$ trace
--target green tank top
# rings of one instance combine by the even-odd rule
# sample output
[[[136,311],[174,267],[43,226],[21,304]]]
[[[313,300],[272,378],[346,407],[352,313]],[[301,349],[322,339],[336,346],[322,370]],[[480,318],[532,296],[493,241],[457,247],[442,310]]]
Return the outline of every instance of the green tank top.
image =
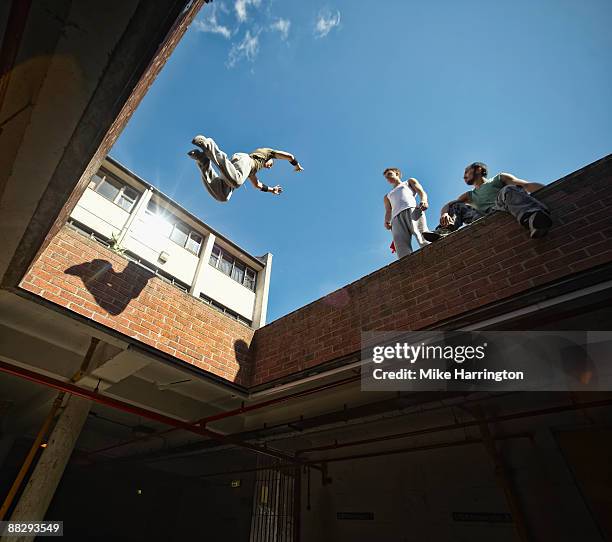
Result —
[[[470,204],[480,212],[485,213],[495,204],[498,192],[505,186],[499,174],[491,179],[485,179],[485,181],[480,187],[476,188],[469,192]]]

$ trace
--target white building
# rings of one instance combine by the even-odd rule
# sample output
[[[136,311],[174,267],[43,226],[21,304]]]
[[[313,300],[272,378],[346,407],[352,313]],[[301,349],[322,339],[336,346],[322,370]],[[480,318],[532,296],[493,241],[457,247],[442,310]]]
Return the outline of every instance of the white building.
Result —
[[[90,184],[70,215],[69,223],[74,227],[95,237],[103,243],[122,249],[125,256],[139,263],[185,291],[253,328],[259,328],[265,324],[272,259],[272,253],[256,258],[184,209],[175,202],[112,158],[107,157],[99,171],[92,178]]]

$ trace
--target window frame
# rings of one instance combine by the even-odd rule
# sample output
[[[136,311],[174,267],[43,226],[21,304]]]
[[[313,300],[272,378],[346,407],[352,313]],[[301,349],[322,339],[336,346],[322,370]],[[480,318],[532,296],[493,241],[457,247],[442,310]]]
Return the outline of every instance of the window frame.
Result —
[[[171,211],[160,205],[155,201],[152,198],[148,203],[144,213],[147,215],[156,217],[160,215],[160,210],[167,211],[166,222],[171,226],[169,232],[166,237],[171,241],[190,253],[198,257],[200,257],[205,238],[205,234],[191,228],[189,224],[179,218]],[[182,227],[187,233],[184,243],[182,244],[172,238],[172,237],[178,226]],[[188,247],[189,242],[193,240],[192,235],[198,236],[200,238],[200,242],[197,251],[195,251]],[[154,206],[154,210],[150,209]]]
[[[254,292],[256,291],[258,274],[255,270],[247,266],[246,265],[244,280],[245,283],[248,280],[253,282],[252,283],[253,287],[248,286],[245,284],[243,285],[246,287],[250,290]],[[250,272],[254,275],[251,277],[249,277],[249,272]]]
[[[201,252],[202,247],[204,242],[204,235],[194,230],[190,230],[187,241],[186,242],[185,249],[192,253],[193,254],[199,257]],[[195,235],[199,237],[200,239],[197,251],[196,251],[190,250],[192,249],[187,246],[191,240],[192,242],[193,240],[192,236]]]
[[[124,185],[117,196],[114,203],[126,211],[126,212],[131,213],[134,209],[139,199],[142,194],[136,189],[130,185]],[[125,209],[119,202],[123,199],[131,202],[130,209]],[[132,200],[126,193],[126,189],[133,191],[137,196]]]
[[[186,244],[189,239],[189,234],[190,236],[191,230],[187,226],[187,225],[178,220],[173,223],[173,226],[169,236],[169,239],[178,245],[186,249]],[[184,235],[184,241],[180,242],[174,238],[177,232],[182,238]]]
[[[243,261],[239,259],[215,243],[211,252],[209,260],[209,265],[244,287],[253,292],[256,292],[258,276],[258,272]],[[239,281],[234,278],[234,269],[237,263],[244,268],[242,269],[243,275],[242,281]],[[231,267],[228,273],[221,269],[219,264],[223,261],[224,255],[229,262],[231,259]],[[253,273],[252,288],[247,283],[247,277],[250,282],[251,277],[248,277],[249,272]],[[211,263],[214,257],[216,260],[215,264]]]
[[[142,196],[142,193],[130,184],[124,182],[105,170],[101,169],[92,176],[88,188],[97,194],[120,208],[129,214],[132,213],[137,203]],[[117,194],[112,199],[99,192],[99,188],[104,182],[112,186],[114,181],[119,187]],[[125,197],[126,200],[131,200],[131,198],[125,194],[126,189],[131,190],[137,195],[131,204],[128,210],[119,203],[120,200]],[[93,180],[95,176],[100,179],[97,183]],[[91,186],[92,182],[95,186]]]
[[[203,293],[200,293],[199,299],[216,310],[246,326],[252,327],[253,323],[252,321],[236,312],[210,297]]]

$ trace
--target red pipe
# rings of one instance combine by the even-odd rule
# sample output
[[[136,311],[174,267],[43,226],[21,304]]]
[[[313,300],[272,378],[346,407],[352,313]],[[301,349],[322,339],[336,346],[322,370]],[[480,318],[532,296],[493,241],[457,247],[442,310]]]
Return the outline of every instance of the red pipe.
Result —
[[[161,436],[176,430],[175,428],[169,429],[135,438],[127,440],[108,446],[87,452],[87,456],[95,455],[101,453],[114,449],[122,447],[126,445],[142,441],[145,441],[155,437]]]
[[[469,439],[416,446],[412,447],[393,450],[356,454],[331,458],[325,459],[317,459],[316,462],[321,463],[328,463],[360,459],[414,452],[431,450],[459,446],[475,444],[483,442],[481,438],[471,438]],[[518,438],[531,438],[530,433],[519,433],[515,434],[502,435],[495,437],[495,440],[502,440]],[[309,462],[304,463],[309,465]]]
[[[249,406],[245,406],[235,409],[213,415],[200,419],[196,423],[205,425],[210,422],[230,417],[247,412],[260,409],[271,405],[276,404],[290,400],[307,396],[347,384],[361,379],[359,375],[344,379],[299,392],[257,403]]]
[[[368,458],[381,456],[440,449],[457,446],[464,446],[483,442],[483,438],[470,438],[457,441],[444,442],[410,447],[344,456],[303,461],[303,465],[312,467],[315,462],[324,464],[326,463]],[[294,464],[278,464],[271,466],[267,466],[216,472],[199,475],[198,478],[203,478],[256,472],[273,469],[278,470],[295,468]],[[531,439],[533,434],[526,432],[521,432],[491,437],[495,440],[506,440],[524,438]]]
[[[375,443],[386,441],[406,438],[426,434],[466,428],[484,423],[488,424],[508,421],[535,416],[552,414],[565,411],[578,410],[588,408],[594,408],[612,405],[612,399],[589,402],[575,403],[531,411],[527,411],[484,419],[444,425],[415,430],[408,432],[387,435],[365,439],[308,448],[297,450],[296,455],[300,455],[306,453],[334,450],[341,448]]]
[[[207,417],[198,420],[193,423],[204,427],[212,421],[223,419],[247,412],[260,409],[271,405],[306,396],[330,389],[359,380],[361,376],[357,376],[351,377],[299,392],[254,404],[223,412]],[[173,432],[176,429],[170,429],[164,431],[142,437],[131,439],[106,447],[89,452],[88,455],[93,455],[104,452],[137,442]]]
[[[0,371],[9,374],[90,400],[108,406],[171,426],[214,439],[221,442],[238,446],[262,454],[286,460],[295,464],[301,463],[291,456],[266,447],[261,447],[238,441],[238,440],[203,427],[163,415],[98,393],[75,385],[69,382],[62,381],[30,370],[0,361]]]

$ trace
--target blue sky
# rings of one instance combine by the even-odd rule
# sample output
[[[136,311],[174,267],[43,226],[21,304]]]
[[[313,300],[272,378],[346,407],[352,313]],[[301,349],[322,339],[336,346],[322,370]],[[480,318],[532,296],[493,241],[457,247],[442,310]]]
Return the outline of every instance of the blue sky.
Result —
[[[389,250],[390,234],[383,228],[383,198],[388,186],[381,174],[385,167],[394,165],[421,182],[430,196],[429,225],[436,225],[441,205],[466,190],[462,180],[464,166],[471,161],[485,161],[493,172],[506,171],[529,180],[548,183],[612,152],[612,3],[606,0],[516,0],[512,2],[471,1],[339,0],[329,2],[288,0],[215,0],[200,12],[110,154],[251,253],[274,253],[268,320],[273,320],[395,260]],[[202,187],[196,166],[186,155],[193,135],[201,133],[214,138],[228,154],[266,146],[294,152],[306,170],[296,175],[284,160],[258,176],[268,185],[281,184],[285,191],[280,197],[262,193],[245,184],[226,205],[214,201]]]

